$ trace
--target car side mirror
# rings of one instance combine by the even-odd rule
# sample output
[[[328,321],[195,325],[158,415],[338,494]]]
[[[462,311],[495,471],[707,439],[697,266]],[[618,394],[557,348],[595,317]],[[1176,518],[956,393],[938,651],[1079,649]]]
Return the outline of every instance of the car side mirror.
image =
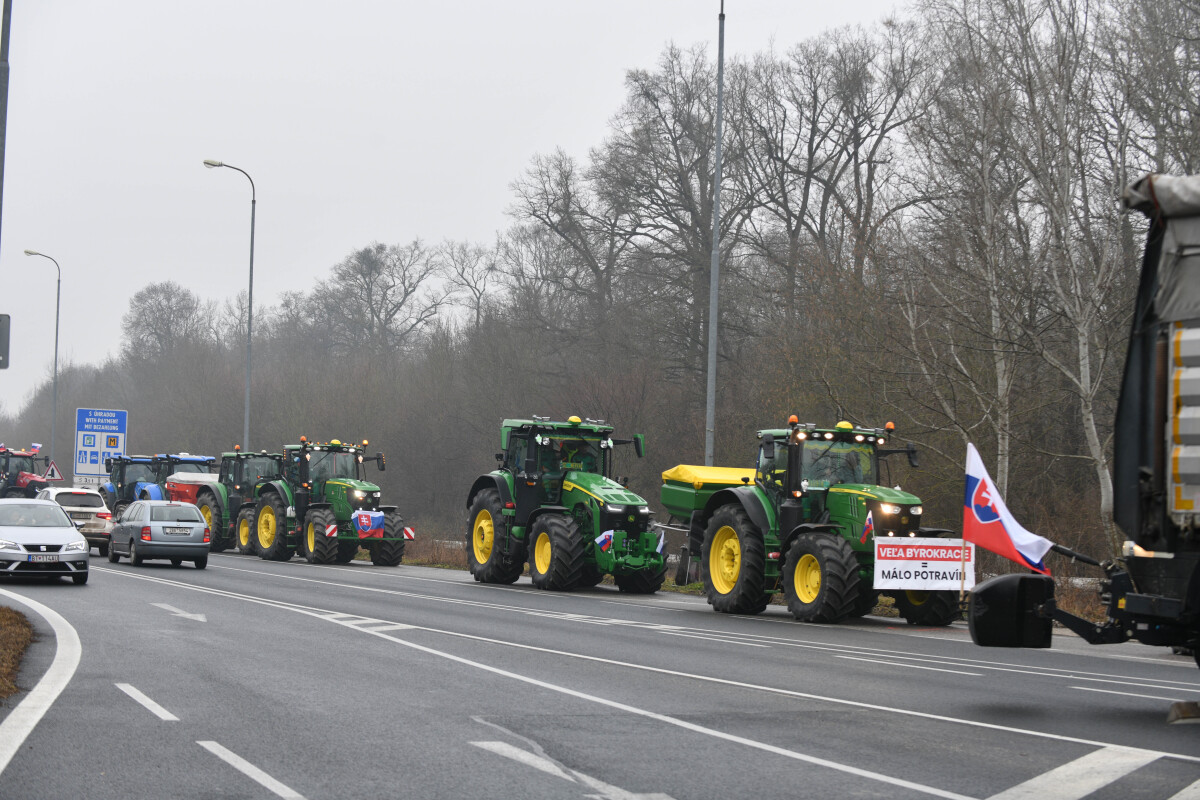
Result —
[[[637,457],[640,458],[644,457],[645,451],[645,439],[644,434],[634,434],[633,439],[634,449]]]
[[[768,434],[763,435],[762,451],[764,460],[773,460],[775,457],[775,444],[773,434]]]
[[[906,452],[908,461],[911,467],[915,468],[919,468],[918,457],[918,451],[914,444],[910,443],[907,445]]]

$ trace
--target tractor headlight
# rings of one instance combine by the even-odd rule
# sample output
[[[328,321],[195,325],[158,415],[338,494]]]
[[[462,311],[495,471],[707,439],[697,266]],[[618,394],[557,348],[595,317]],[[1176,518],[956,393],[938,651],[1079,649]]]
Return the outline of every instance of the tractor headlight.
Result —
[[[880,503],[880,509],[881,513],[889,515],[898,515],[901,511],[900,506],[894,504],[884,503]]]
[[[604,506],[604,510],[608,513],[613,514],[621,514],[623,511],[623,507],[609,503]]]
[[[377,499],[381,497],[381,492],[375,492],[374,494],[373,492],[373,497]]]
[[[910,510],[910,514],[914,516],[920,516],[923,512],[923,507],[919,505],[915,505],[917,506],[912,506]]]
[[[361,500],[368,496],[366,492],[359,490],[355,490],[354,495],[355,499]]]
[[[642,506],[637,509],[637,513],[643,515],[650,515],[650,510],[648,506]]]

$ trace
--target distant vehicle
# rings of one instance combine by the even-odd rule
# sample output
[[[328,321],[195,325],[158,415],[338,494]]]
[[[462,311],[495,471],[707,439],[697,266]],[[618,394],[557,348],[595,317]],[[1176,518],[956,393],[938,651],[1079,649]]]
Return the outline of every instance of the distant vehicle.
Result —
[[[68,488],[46,488],[37,494],[37,499],[54,501],[64,509],[74,523],[84,523],[78,528],[88,542],[90,547],[96,547],[102,557],[108,554],[112,525],[112,515],[105,505],[103,497],[94,489],[80,487]]]
[[[15,498],[34,498],[38,492],[47,487],[48,483],[37,469],[37,462],[47,460],[38,454],[37,450],[14,450],[0,445],[0,497]]]
[[[89,547],[87,541],[60,506],[51,501],[34,499],[0,499],[0,575],[42,577],[52,580],[69,575],[76,584],[87,584],[89,573]]]
[[[140,566],[146,559],[166,559],[178,567],[185,561],[192,561],[197,569],[206,569],[210,545],[210,530],[196,506],[192,504],[161,500],[141,500],[129,505],[114,524],[107,556],[110,562],[118,563],[122,555],[128,556],[133,566]]]
[[[107,506],[118,517],[127,505],[136,500],[167,500],[165,485],[168,476],[175,473],[207,473],[214,459],[210,456],[196,456],[186,453],[178,454],[130,455],[106,459],[105,467],[109,474],[108,480],[102,483],[100,490]]]

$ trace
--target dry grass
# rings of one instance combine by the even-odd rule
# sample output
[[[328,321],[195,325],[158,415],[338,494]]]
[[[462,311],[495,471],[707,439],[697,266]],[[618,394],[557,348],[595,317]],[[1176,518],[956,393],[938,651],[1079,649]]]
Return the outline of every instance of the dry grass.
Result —
[[[16,680],[23,655],[33,636],[33,629],[24,615],[13,609],[6,607],[0,607],[0,699],[9,697],[18,691]]]

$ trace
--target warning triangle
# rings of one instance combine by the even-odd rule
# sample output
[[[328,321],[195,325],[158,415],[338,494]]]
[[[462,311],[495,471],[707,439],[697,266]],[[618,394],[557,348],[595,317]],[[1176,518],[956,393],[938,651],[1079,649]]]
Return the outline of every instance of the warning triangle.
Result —
[[[47,469],[43,476],[44,479],[48,481],[63,481],[64,478],[53,460],[49,461]]]

